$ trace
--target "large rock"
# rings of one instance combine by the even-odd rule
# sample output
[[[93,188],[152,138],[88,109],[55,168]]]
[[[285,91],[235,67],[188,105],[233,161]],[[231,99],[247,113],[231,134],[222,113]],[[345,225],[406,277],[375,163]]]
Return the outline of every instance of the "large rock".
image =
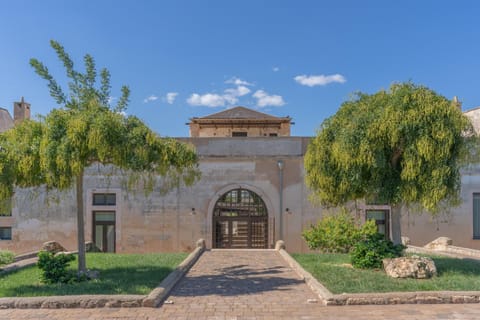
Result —
[[[85,251],[88,252],[102,252],[102,250],[96,246],[96,244],[91,241],[89,241],[85,243]]]
[[[452,239],[447,237],[440,237],[438,238],[424,246],[424,248],[430,249],[433,250],[445,250],[450,246],[453,244]]]
[[[42,248],[42,250],[47,251],[52,253],[65,252],[66,250],[64,247],[57,242],[55,241],[51,241],[43,243]]]
[[[425,279],[430,278],[436,274],[436,267],[432,259],[430,258],[415,256],[409,257],[403,257],[383,260],[383,266],[385,271],[390,277],[397,278],[406,278]]]

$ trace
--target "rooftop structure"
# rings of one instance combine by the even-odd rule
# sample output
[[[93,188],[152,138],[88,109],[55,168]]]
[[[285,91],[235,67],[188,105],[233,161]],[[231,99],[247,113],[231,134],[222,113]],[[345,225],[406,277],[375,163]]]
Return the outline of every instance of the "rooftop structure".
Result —
[[[290,136],[290,125],[293,124],[292,120],[289,116],[285,117],[277,117],[239,106],[233,108],[203,117],[198,117],[191,118],[189,123],[187,123],[190,127],[190,137],[254,137],[277,136]]]
[[[14,118],[12,118],[8,110],[0,107],[0,133],[4,132],[11,128],[16,124],[20,123],[25,119],[30,119],[30,104],[24,101],[24,98],[22,97],[20,102],[14,102]]]

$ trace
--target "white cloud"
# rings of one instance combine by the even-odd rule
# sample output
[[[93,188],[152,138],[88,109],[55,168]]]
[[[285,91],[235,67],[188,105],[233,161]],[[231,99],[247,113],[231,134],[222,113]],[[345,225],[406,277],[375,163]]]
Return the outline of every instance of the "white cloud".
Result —
[[[114,102],[117,98],[113,96],[109,96],[108,99],[108,104],[110,104]]]
[[[262,90],[257,90],[253,95],[253,97],[257,99],[257,106],[261,108],[261,107],[270,106],[283,106],[285,103],[281,95],[270,95],[266,92]]]
[[[168,92],[166,95],[166,100],[168,104],[173,104],[175,100],[178,95],[178,93],[176,92]]]
[[[144,99],[143,101],[144,103],[148,103],[154,101],[158,99],[158,97],[154,95],[150,95],[150,96]]]
[[[278,67],[273,67],[272,70],[273,72],[277,72],[281,69]]]
[[[311,76],[303,75],[299,75],[294,78],[295,81],[300,84],[303,85],[311,87],[316,86],[322,86],[327,85],[327,84],[336,82],[337,83],[345,83],[346,81],[345,77],[339,74],[335,74],[331,75],[309,75]]]
[[[250,93],[250,89],[245,86],[237,86],[239,87],[225,89],[223,95],[209,93],[201,95],[194,93],[187,99],[187,103],[191,105],[198,106],[216,107],[223,106],[226,104],[232,105],[238,103],[238,98],[247,94]]]
[[[233,77],[230,79],[225,81],[225,83],[229,84],[233,84],[237,86],[253,86],[253,84],[235,77]]]
[[[193,106],[200,106],[215,107],[224,106],[225,104],[225,98],[221,95],[208,93],[206,94],[200,95],[196,93],[194,93],[187,99],[187,103]]]

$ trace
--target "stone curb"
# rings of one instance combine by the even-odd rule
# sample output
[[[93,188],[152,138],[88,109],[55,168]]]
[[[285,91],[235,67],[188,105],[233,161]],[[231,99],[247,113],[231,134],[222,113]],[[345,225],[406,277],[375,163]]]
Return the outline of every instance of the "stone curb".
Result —
[[[37,264],[38,258],[34,257],[32,258],[24,259],[16,261],[10,264],[9,264],[3,268],[0,268],[0,275],[19,269]]]
[[[310,288],[314,293],[318,295],[322,302],[326,305],[330,305],[329,303],[335,296],[325,287],[314,278],[310,273],[303,269],[300,264],[289,255],[287,251],[283,248],[278,248],[279,253],[290,266],[299,276]]]
[[[13,308],[26,309],[42,309],[49,308],[53,309],[64,308],[101,308],[105,307],[112,308],[116,308],[123,307],[127,308],[136,307],[157,307],[175,285],[191,267],[196,261],[205,249],[205,241],[201,239],[197,243],[197,248],[173,271],[161,282],[157,288],[153,289],[148,296],[142,295],[85,295],[63,296],[29,297],[0,298],[0,309],[9,309]],[[14,269],[19,268],[19,265],[11,268]],[[36,264],[35,260],[32,264]]]
[[[8,309],[12,308],[27,309],[44,309],[48,308],[52,309],[65,308],[96,308],[109,307],[113,308],[124,307],[141,307],[145,296],[141,295],[78,295],[74,296],[58,296],[36,297],[1,298],[0,299],[0,309]]]
[[[38,256],[39,251],[35,251],[33,252],[26,253],[19,255],[18,254],[15,258],[15,262],[17,262],[23,260],[35,258]]]
[[[198,259],[205,250],[205,241],[201,239],[197,241],[197,246],[195,250],[172,272],[160,283],[158,287],[151,291],[151,293],[143,300],[142,305],[144,307],[158,307],[162,301],[166,298],[171,290],[183,277],[189,270]]]
[[[287,252],[284,245],[277,246],[276,249],[286,261],[318,296],[325,305],[330,306],[353,305],[378,305],[401,304],[452,304],[475,303],[480,303],[480,291],[430,291],[408,292],[372,293],[362,294],[333,294],[325,287],[320,283],[295,260]]]

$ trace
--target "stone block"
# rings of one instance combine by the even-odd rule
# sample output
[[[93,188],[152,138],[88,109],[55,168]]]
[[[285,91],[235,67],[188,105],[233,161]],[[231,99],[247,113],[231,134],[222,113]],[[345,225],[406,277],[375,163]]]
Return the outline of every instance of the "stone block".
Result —
[[[403,257],[391,259],[383,259],[383,265],[384,269],[388,276],[395,278],[405,278],[426,279],[430,278],[436,274],[436,267],[432,259],[425,257],[413,256],[411,257]]]
[[[445,250],[449,247],[447,246],[451,246],[453,242],[451,238],[445,237],[440,237],[436,239],[424,246],[425,248],[435,250]]]
[[[102,250],[95,245],[96,244],[91,241],[85,243],[85,251],[88,252],[101,252]]]
[[[53,253],[63,252],[67,251],[61,244],[55,241],[49,241],[42,244],[42,250],[47,251]]]

